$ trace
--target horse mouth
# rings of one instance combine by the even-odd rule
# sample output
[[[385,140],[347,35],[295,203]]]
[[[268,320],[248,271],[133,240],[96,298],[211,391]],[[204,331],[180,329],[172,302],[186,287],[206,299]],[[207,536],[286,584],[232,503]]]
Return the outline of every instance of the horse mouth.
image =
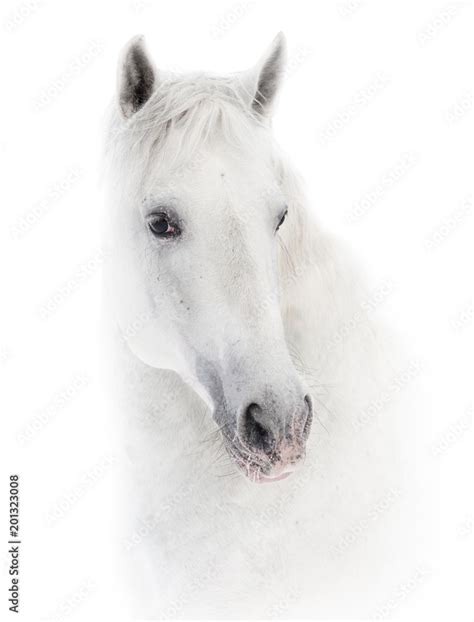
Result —
[[[291,475],[291,472],[287,472],[289,473],[284,473],[279,476],[273,477],[262,476],[258,479],[259,483],[271,483],[279,481],[285,479]]]
[[[262,456],[258,453],[253,453],[248,451],[244,452],[232,444],[225,443],[226,448],[233,462],[237,467],[239,472],[245,476],[250,482],[261,484],[278,482],[288,478],[297,468],[304,458],[305,453],[302,447],[295,448],[291,447],[291,456],[284,460],[280,457],[284,452],[277,452],[272,456]]]

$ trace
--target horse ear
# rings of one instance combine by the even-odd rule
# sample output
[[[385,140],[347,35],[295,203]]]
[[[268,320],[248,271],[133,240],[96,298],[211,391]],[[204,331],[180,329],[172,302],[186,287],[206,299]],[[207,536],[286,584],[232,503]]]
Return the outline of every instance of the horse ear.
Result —
[[[285,68],[286,56],[286,40],[284,35],[281,31],[274,39],[264,55],[255,67],[243,75],[243,84],[245,92],[249,96],[252,109],[260,115],[267,115],[271,112],[282,77]]]
[[[130,40],[124,49],[119,67],[118,86],[118,96],[120,108],[125,118],[129,118],[147,102],[151,95],[154,89],[156,78],[156,72],[152,62],[149,58],[145,46],[143,36],[136,36]]]

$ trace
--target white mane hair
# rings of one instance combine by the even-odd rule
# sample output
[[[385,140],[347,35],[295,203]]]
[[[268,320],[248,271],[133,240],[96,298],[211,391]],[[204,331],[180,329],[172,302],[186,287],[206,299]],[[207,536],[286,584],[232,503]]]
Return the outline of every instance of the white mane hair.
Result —
[[[237,77],[214,76],[201,73],[184,75],[166,74],[160,73],[160,83],[144,107],[128,119],[124,119],[116,102],[114,102],[110,131],[115,140],[122,134],[127,134],[135,145],[138,140],[147,152],[156,154],[155,148],[161,151],[166,147],[167,138],[174,129],[179,129],[184,138],[179,151],[179,156],[184,160],[189,160],[214,132],[219,132],[232,144],[252,143],[252,129],[255,123],[265,126],[265,119],[252,114],[243,96],[241,83]]]

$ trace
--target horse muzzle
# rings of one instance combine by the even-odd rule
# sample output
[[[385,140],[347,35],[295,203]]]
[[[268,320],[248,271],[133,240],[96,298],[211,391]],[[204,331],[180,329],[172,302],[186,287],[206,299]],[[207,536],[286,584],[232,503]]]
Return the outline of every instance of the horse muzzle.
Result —
[[[238,414],[236,428],[233,434],[224,433],[226,449],[240,470],[252,481],[258,483],[266,483],[279,481],[287,478],[304,458],[306,449],[306,442],[310,432],[313,414],[312,400],[307,394],[299,405],[295,405],[286,413],[276,410],[271,400],[264,400],[258,403],[253,402],[241,409]]]

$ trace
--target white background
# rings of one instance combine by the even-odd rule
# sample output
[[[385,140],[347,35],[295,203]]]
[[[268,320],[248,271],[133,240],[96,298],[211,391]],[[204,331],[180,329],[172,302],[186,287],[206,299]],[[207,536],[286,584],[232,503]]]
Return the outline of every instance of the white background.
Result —
[[[422,414],[426,452],[432,461],[432,477],[440,492],[440,555],[426,560],[430,577],[413,589],[374,596],[374,609],[393,601],[393,614],[404,619],[472,619],[473,498],[467,475],[472,471],[472,363],[467,350],[472,334],[472,294],[468,268],[472,261],[472,108],[473,8],[471,2],[343,0],[339,1],[154,1],[4,1],[0,8],[2,104],[0,147],[3,183],[0,238],[1,267],[0,382],[2,392],[0,557],[6,570],[8,474],[19,473],[21,493],[21,609],[29,618],[76,618],[96,616],[104,603],[106,580],[98,564],[107,553],[105,536],[110,528],[110,499],[117,449],[106,422],[98,372],[101,255],[99,170],[103,113],[114,93],[117,57],[122,46],[133,34],[144,33],[157,66],[173,70],[204,69],[223,73],[252,66],[278,31],[284,30],[289,44],[289,66],[274,125],[276,136],[306,179],[312,208],[323,223],[343,236],[367,265],[375,282],[391,284],[384,311],[401,326],[414,358],[422,360],[434,410]],[[7,614],[7,575],[1,575],[0,616]]]

